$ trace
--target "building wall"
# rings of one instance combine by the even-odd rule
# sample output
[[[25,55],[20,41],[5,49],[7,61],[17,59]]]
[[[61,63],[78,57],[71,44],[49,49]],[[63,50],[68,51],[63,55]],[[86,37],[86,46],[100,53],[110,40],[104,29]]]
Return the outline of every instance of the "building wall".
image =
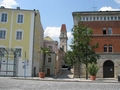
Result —
[[[50,75],[55,75],[55,70],[56,58],[56,54],[54,53],[50,53],[50,57],[48,54],[46,57],[45,68],[46,76],[47,74],[47,70],[49,67],[50,71]],[[51,58],[51,62],[49,64],[48,59],[49,58]]]
[[[18,68],[19,66],[18,72],[18,76],[24,76],[24,69],[25,71],[24,67],[25,59],[27,63],[26,66],[27,64],[26,72],[26,76],[32,76],[33,74],[33,69],[35,65],[36,67],[36,74],[37,74],[39,70],[40,56],[37,50],[39,50],[43,43],[40,46],[40,39],[42,43],[43,41],[43,30],[42,26],[40,22],[40,18],[39,11],[36,12],[36,10],[28,10],[16,9],[12,9],[0,8],[0,17],[2,13],[7,13],[8,17],[7,18],[7,22],[3,23],[4,22],[0,22],[0,29],[5,29],[7,31],[6,34],[6,38],[4,40],[0,40],[1,43],[0,44],[1,48],[3,46],[7,48],[21,48],[22,50],[21,57],[19,57],[19,61]],[[16,32],[17,30],[22,31],[22,40],[16,40]],[[23,23],[17,23],[17,20],[18,14],[22,14],[23,16]],[[37,13],[36,18],[35,17],[35,13]],[[36,38],[38,40],[33,40]],[[26,51],[26,56],[25,54]],[[34,58],[34,62],[33,60]]]
[[[111,43],[113,46],[113,52],[120,52],[120,47],[119,49],[120,43],[120,29],[119,31],[120,27],[119,28],[120,21],[95,21],[93,22],[83,22],[83,23],[91,28],[92,28],[93,32],[93,39],[92,37],[93,43],[92,41],[93,44],[98,43],[99,43],[99,48],[95,50],[97,51],[95,52],[103,52],[103,48],[105,44],[109,46]],[[108,35],[108,28],[111,27],[112,29],[112,35]],[[107,30],[105,31],[107,32],[106,35],[103,35],[103,29],[105,26]]]
[[[46,57],[45,68],[46,76],[48,74],[47,71],[48,67],[50,70],[50,75],[55,75],[57,72],[57,68],[56,70],[57,64],[57,57],[58,53],[57,55],[58,51],[58,42],[56,41],[50,40],[51,38],[50,37],[46,37],[47,39],[48,40],[44,40],[44,48],[50,48],[50,57],[48,54]],[[48,62],[48,58],[51,58],[51,62]]]
[[[39,51],[41,46],[42,48],[43,46],[43,40],[44,32],[41,22],[40,14],[38,10],[34,11],[36,12],[35,23],[34,31],[35,29],[34,34],[34,55],[33,66],[33,76],[34,76],[38,76],[39,69],[42,67],[42,62],[41,57],[42,59],[42,53],[41,55]],[[35,67],[37,69],[35,70],[34,69]],[[35,73],[35,75],[34,75],[34,71]]]
[[[102,79],[104,77],[103,73],[104,67],[104,63],[109,60],[113,62],[114,66],[114,76],[112,76],[116,78],[119,73],[120,73],[119,68],[120,70],[120,64],[119,60],[120,62],[120,56],[119,58],[120,52],[120,47],[119,49],[120,43],[119,44],[120,40],[120,30],[119,32],[120,26],[119,27],[120,21],[120,14],[119,10],[118,12],[113,11],[109,12],[110,11],[106,12],[105,11],[103,12],[77,12],[73,13],[73,16],[74,24],[77,25],[79,19],[78,14],[81,18],[81,22],[82,20],[83,24],[89,27],[93,30],[92,40],[91,44],[95,44],[98,43],[99,45],[99,46],[96,50],[95,48],[96,54],[97,52],[100,56],[100,57],[97,61],[98,63],[97,64],[99,68],[99,70],[97,74],[97,77],[101,77]],[[85,65],[82,65],[80,69],[81,71],[80,70],[81,74],[81,77],[85,77],[86,73]],[[108,52],[104,52],[104,45],[108,45],[106,46],[112,45],[112,52],[106,51]],[[75,69],[74,77],[78,77],[79,66],[78,68],[77,66],[73,69]],[[108,34],[108,28],[112,28],[112,34]],[[104,19],[104,17],[106,18],[110,17],[109,18],[113,17],[115,19],[111,20],[113,19],[108,20]],[[106,28],[106,34],[103,34],[103,28]],[[98,19],[98,21],[97,19],[96,21],[97,17],[102,17],[102,20]],[[87,21],[87,18],[89,18],[92,17],[92,19],[93,20],[88,19]],[[93,18],[95,18],[95,20],[94,20]],[[115,18],[116,16],[116,20]],[[84,17],[84,21],[83,19]]]

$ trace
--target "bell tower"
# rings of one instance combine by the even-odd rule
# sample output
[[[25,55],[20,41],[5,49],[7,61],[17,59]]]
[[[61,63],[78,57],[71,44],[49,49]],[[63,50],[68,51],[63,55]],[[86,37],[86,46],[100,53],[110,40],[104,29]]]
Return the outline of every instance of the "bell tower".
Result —
[[[67,36],[66,25],[64,24],[62,24],[60,34],[59,38],[60,40],[60,48],[62,48],[66,53],[67,51],[67,43],[68,37]]]

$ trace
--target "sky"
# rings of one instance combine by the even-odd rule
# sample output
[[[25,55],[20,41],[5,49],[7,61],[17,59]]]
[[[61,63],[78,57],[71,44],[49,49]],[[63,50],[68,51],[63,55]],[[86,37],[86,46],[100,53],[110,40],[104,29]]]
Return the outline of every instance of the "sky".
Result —
[[[13,8],[20,7],[22,9],[34,10],[33,9],[39,10],[41,18],[41,22],[44,29],[44,36],[49,36],[54,40],[59,42],[59,38],[61,26],[62,24],[66,24],[68,40],[68,50],[70,50],[69,44],[70,46],[71,42],[72,37],[73,38],[71,34],[71,30],[74,24],[73,21],[72,12],[81,11],[97,11],[101,10],[102,11],[107,11],[105,10],[111,11],[120,10],[120,0],[0,0],[0,6],[3,6],[7,8]]]

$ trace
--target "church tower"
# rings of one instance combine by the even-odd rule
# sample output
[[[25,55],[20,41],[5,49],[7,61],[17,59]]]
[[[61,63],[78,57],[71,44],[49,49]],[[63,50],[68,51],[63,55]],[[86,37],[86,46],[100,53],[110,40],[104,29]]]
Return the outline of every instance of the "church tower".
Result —
[[[60,40],[60,46],[66,53],[67,51],[67,43],[68,37],[67,36],[66,25],[64,24],[62,24],[60,34],[59,38]]]

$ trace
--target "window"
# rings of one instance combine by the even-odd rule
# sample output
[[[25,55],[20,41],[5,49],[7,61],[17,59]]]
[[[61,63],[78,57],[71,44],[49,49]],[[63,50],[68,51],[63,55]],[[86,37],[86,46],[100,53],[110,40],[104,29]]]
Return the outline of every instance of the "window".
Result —
[[[86,17],[87,22],[88,21],[88,17]]]
[[[108,16],[107,19],[108,20],[110,20]]]
[[[49,46],[49,47],[49,48],[51,52],[53,47],[51,46]]]
[[[90,17],[91,22],[92,21],[92,17]]]
[[[17,31],[16,34],[16,40],[22,40],[22,31]]]
[[[0,55],[3,56],[5,55],[5,48],[1,47],[0,48]]]
[[[17,53],[20,58],[21,56],[21,52],[22,52],[21,48],[16,48]]]
[[[1,22],[7,22],[7,14],[6,13],[2,13],[1,16]]]
[[[63,32],[63,36],[64,38],[64,34]]]
[[[107,45],[104,45],[104,52],[107,52]]]
[[[99,20],[99,17],[97,17],[97,20]]]
[[[100,17],[100,20],[102,20],[102,17]]]
[[[64,50],[64,46],[62,46],[63,51]]]
[[[114,20],[117,20],[117,17],[115,15]]]
[[[83,17],[83,22],[85,19],[85,17]]]
[[[48,61],[48,63],[51,63],[51,58],[49,56]]]
[[[112,28],[108,28],[108,34],[111,35],[112,33]]]
[[[81,18],[80,16],[80,20],[81,22]]]
[[[95,17],[93,17],[93,20],[95,20]]]
[[[106,20],[106,17],[104,17],[104,20]]]
[[[109,52],[112,52],[112,45],[109,45]]]
[[[5,39],[6,33],[6,31],[4,30],[0,30],[0,39]]]
[[[120,20],[120,16],[119,15],[118,20]]]
[[[111,20],[113,20],[113,17],[111,17]]]
[[[103,28],[103,33],[105,36],[106,32],[106,28]]]
[[[18,14],[17,24],[18,23],[23,23],[23,15],[22,14]]]

